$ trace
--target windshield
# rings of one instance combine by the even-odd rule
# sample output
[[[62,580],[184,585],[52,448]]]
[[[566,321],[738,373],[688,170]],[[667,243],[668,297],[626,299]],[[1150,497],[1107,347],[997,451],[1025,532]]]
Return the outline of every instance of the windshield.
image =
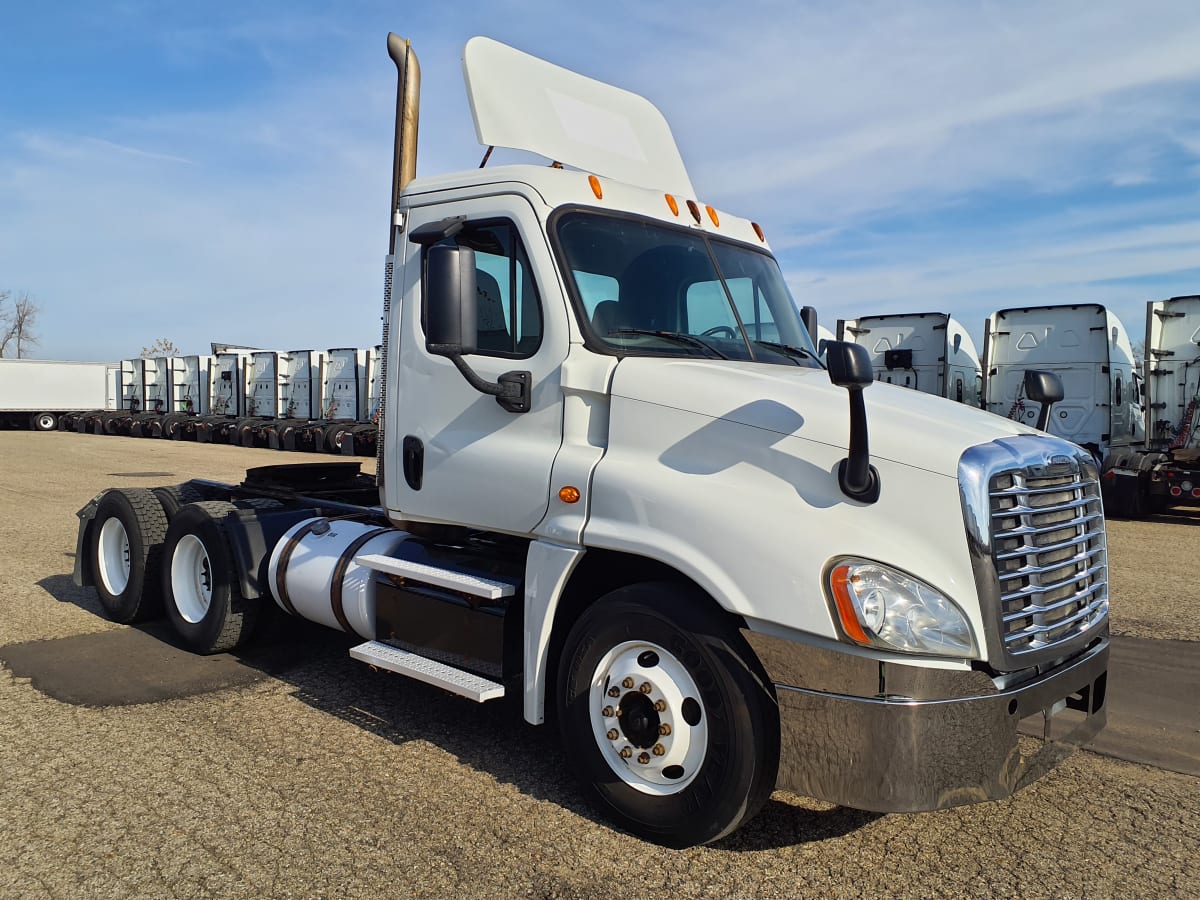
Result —
[[[773,256],[744,246],[711,239],[704,233],[645,220],[573,210],[557,219],[556,235],[580,303],[591,343],[618,353],[704,357],[820,367],[816,352]]]

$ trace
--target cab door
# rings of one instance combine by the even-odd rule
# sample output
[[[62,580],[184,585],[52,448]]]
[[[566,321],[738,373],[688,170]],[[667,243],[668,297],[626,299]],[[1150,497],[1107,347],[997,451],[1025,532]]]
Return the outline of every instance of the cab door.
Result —
[[[392,517],[457,524],[519,534],[530,533],[547,512],[551,467],[561,444],[563,414],[559,372],[570,348],[565,304],[545,236],[528,201],[515,193],[411,209],[404,237],[426,225],[463,215],[462,227],[443,241],[472,249],[476,256],[478,351],[463,358],[479,376],[494,383],[503,372],[528,371],[531,375],[531,408],[522,414],[504,410],[493,397],[474,390],[450,360],[426,351],[423,321],[425,247],[406,242],[400,317],[398,354],[392,355],[396,374],[388,376],[386,499]]]

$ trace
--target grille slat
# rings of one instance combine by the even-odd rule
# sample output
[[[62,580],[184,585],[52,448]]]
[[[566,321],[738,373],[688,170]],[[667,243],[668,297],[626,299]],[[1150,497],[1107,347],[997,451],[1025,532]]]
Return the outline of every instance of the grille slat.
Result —
[[[1046,475],[1029,468],[994,473],[989,483],[993,531],[991,537],[992,560],[1000,587],[1000,618],[1004,650],[1013,658],[1041,652],[1073,640],[1104,619],[1108,608],[1106,540],[1097,479],[1073,472]],[[1051,541],[1039,547],[1038,539]]]

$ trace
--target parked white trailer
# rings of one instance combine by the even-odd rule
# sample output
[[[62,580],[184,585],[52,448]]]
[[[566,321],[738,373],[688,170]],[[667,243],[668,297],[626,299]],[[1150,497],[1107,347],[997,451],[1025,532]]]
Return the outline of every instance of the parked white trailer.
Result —
[[[1055,404],[1046,430],[1088,449],[1099,461],[1113,448],[1140,445],[1146,437],[1138,375],[1127,330],[1114,313],[1098,303],[1047,306],[1032,306],[999,310],[987,319],[984,346],[985,408],[990,412],[1032,425],[1037,419],[1039,406],[1024,395],[1024,376],[1029,369],[1057,374],[1063,383],[1064,399]]]
[[[1200,296],[1192,295],[1147,303],[1145,374],[1146,439],[1143,446],[1114,451],[1106,462],[1103,480],[1106,507],[1116,514],[1137,517],[1178,505],[1200,505]]]
[[[978,407],[982,398],[982,372],[980,360],[972,339],[964,326],[947,313],[884,314],[837,321],[837,338],[865,346],[871,355],[876,380],[899,385]]]
[[[7,427],[27,427],[43,431],[57,429],[61,414],[94,410],[113,409],[116,405],[114,363],[62,361],[0,358],[0,425]]]
[[[93,585],[113,619],[134,622],[163,610],[180,640],[200,652],[227,650],[247,640],[266,604],[359,637],[350,657],[481,702],[512,695],[529,724],[555,720],[569,764],[606,816],[638,836],[675,847],[717,841],[753,817],[777,787],[845,806],[897,813],[1007,797],[1096,733],[1105,720],[1109,606],[1104,521],[1094,458],[1074,444],[966,406],[875,381],[866,349],[848,342],[827,343],[824,368],[760,226],[701,202],[663,117],[647,100],[478,37],[463,51],[468,93],[480,143],[519,148],[562,164],[504,166],[415,179],[418,64],[408,43],[390,34],[388,49],[400,72],[384,304],[382,407],[378,479],[346,461],[252,469],[238,486],[198,480],[174,487],[106,490],[79,511],[76,581]],[[1023,719],[1059,740],[1035,750],[1017,737]]]

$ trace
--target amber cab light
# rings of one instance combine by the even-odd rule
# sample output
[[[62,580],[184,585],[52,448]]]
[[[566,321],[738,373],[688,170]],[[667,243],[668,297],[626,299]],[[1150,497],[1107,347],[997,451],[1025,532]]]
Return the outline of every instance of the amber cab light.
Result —
[[[603,199],[603,194],[601,185],[597,176],[593,175],[589,175],[588,180],[594,194],[597,199]]]
[[[861,644],[868,645],[872,643],[860,623],[849,593],[849,579],[856,576],[850,575],[851,568],[846,565],[841,565],[834,568],[830,574],[830,583],[842,627],[848,637]]]

